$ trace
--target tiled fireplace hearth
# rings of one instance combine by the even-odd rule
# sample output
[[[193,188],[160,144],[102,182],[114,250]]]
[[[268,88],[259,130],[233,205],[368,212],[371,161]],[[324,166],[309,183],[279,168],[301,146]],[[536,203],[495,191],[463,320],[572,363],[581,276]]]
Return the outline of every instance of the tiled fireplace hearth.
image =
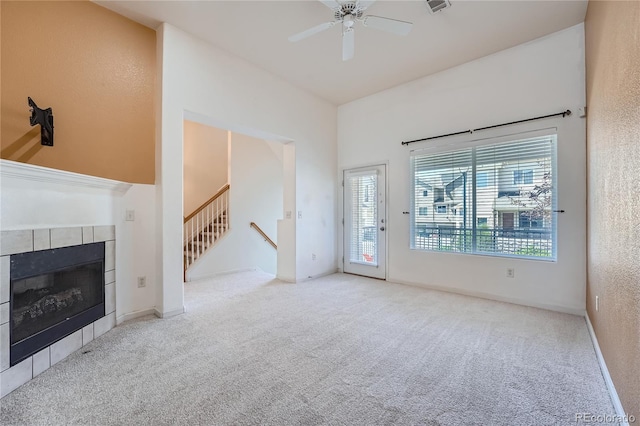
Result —
[[[0,232],[0,397],[3,397],[115,326],[116,321],[115,312],[115,226],[86,226],[42,229],[13,230]],[[73,317],[53,334],[53,342],[47,346],[39,346],[36,353],[18,355],[17,343],[12,350],[11,333],[15,333],[23,317],[36,323],[45,310],[51,316],[51,311],[70,306],[75,309],[87,298],[87,294],[82,295],[80,291],[74,287],[52,295],[37,282],[25,292],[31,299],[23,310],[30,311],[18,316],[19,320],[14,320],[12,332],[12,307],[16,316],[19,309],[11,305],[12,289],[11,280],[17,287],[19,277],[11,277],[12,269],[11,256],[15,255],[13,265],[15,274],[18,259],[46,258],[50,253],[54,258],[56,254],[73,258],[81,254],[95,252],[101,253],[104,244],[104,261],[100,255],[98,276],[93,278],[98,284],[98,297],[94,303],[92,316],[76,327],[72,325],[83,313]],[[79,281],[86,274],[97,273],[86,265],[83,270],[72,279]],[[102,265],[104,265],[104,293],[102,291]],[[49,331],[55,329],[47,324],[45,328]],[[47,281],[43,276],[39,276],[38,281]],[[53,269],[60,269],[60,266],[53,265]],[[34,280],[30,278],[21,281]],[[86,263],[83,259],[79,263]]]

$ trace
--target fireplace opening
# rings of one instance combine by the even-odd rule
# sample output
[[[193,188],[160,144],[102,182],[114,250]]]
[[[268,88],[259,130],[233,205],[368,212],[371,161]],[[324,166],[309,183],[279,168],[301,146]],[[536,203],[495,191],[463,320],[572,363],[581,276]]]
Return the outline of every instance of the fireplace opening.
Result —
[[[11,293],[10,365],[14,365],[31,355],[104,316],[104,242],[11,255],[10,281]]]

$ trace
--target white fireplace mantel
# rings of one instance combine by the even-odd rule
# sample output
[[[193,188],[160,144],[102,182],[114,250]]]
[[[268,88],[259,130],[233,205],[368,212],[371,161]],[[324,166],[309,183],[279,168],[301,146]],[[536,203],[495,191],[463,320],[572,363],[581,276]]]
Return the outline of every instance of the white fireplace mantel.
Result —
[[[45,228],[115,224],[120,214],[118,206],[123,197],[133,185],[129,183],[6,160],[0,160],[0,231]]]
[[[0,162],[0,177],[5,178],[15,178],[21,180],[27,180],[67,186],[91,188],[97,190],[101,190],[111,194],[124,194],[131,188],[131,184],[119,181],[55,169],[7,160],[2,159]]]

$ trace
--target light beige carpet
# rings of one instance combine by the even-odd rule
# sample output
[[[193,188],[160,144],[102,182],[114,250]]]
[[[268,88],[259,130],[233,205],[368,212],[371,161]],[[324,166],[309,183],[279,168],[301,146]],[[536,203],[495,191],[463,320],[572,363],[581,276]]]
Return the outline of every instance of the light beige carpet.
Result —
[[[83,348],[88,353],[77,352],[0,401],[1,425],[261,425],[379,425],[539,425],[576,424],[576,413],[615,414],[583,318],[575,316],[338,274],[299,284],[284,284],[261,272],[247,272],[186,284],[187,314],[164,320],[149,317],[125,323]]]

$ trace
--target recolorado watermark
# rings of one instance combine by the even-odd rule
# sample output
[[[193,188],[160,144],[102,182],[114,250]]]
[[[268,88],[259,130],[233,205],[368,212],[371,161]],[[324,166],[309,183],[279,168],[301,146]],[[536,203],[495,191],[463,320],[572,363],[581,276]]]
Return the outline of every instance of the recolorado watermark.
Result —
[[[610,424],[629,423],[635,423],[636,419],[635,415],[624,414],[626,415],[608,414],[594,414],[584,412],[586,413],[575,413],[575,422],[590,423]]]

